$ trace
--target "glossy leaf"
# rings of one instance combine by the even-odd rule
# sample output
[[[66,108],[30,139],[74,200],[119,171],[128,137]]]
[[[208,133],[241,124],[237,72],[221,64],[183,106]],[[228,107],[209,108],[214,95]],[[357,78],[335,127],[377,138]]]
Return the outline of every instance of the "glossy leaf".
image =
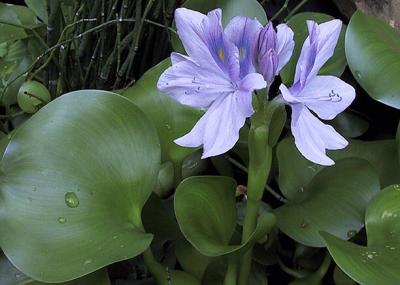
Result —
[[[152,122],[156,126],[160,139],[162,154],[162,161],[171,161],[175,163],[181,163],[185,157],[196,150],[195,148],[184,148],[174,143],[174,140],[188,133],[203,113],[202,112],[187,106],[180,104],[159,91],[156,86],[161,73],[170,66],[170,60],[166,59],[145,73],[141,79],[133,86],[124,91],[122,95],[134,102],[147,116]]]
[[[365,159],[372,165],[379,177],[380,181],[382,187],[395,183],[400,182],[400,178],[399,174],[400,170],[399,161],[397,155],[397,148],[395,140],[359,141],[361,140],[349,140],[349,146],[342,150],[328,151],[328,155],[336,161],[343,158],[348,158],[352,157]],[[304,158],[297,149],[292,138],[287,138],[278,143],[277,156],[279,163],[279,175],[278,180],[280,189],[287,198],[293,201],[301,200],[304,195],[304,190],[316,174],[325,167],[313,163]]]
[[[318,173],[304,190],[303,200],[290,202],[274,210],[278,221],[278,227],[286,234],[297,241],[308,246],[321,247],[325,245],[318,232],[323,230],[347,239],[355,235],[363,226],[365,210],[370,199],[379,192],[380,187],[378,178],[373,169],[365,160],[352,158],[340,160],[333,166],[325,169]]]
[[[180,239],[176,244],[175,249],[176,256],[180,264],[185,271],[191,274],[200,280],[201,280],[205,272],[207,267],[210,263],[212,259],[209,257],[203,255],[194,248],[189,242],[184,239]]]
[[[11,264],[7,258],[4,255],[0,254],[0,285],[37,285],[56,284],[54,283],[45,283],[36,281],[25,275]],[[85,276],[68,282],[55,283],[61,285],[110,285],[108,275],[106,269],[102,269]]]
[[[17,41],[9,45],[7,55],[1,59],[1,65],[8,67],[7,73],[3,74],[2,79],[0,83],[0,92],[2,92],[7,85],[8,87],[3,96],[0,98],[3,105],[8,108],[11,105],[17,102],[17,97],[18,91],[25,79],[26,75],[21,75],[26,71],[33,61],[31,57],[28,53],[26,46],[22,41]]]
[[[318,23],[328,22],[334,18],[328,14],[309,12],[305,12],[303,13],[299,13],[290,18],[290,19],[287,23],[294,33],[295,48],[294,49],[293,54],[290,60],[280,73],[281,78],[283,83],[292,85],[294,78],[296,66],[304,41],[308,36],[308,31],[306,23],[307,20],[312,20]],[[343,25],[339,40],[332,58],[328,60],[319,72],[319,74],[326,75],[335,75],[340,77],[344,71],[347,64],[346,61],[344,43],[346,27],[347,26]]]
[[[34,11],[34,12],[43,22],[47,24],[48,20],[47,7],[47,0],[25,0],[25,2],[30,9]]]
[[[154,186],[160,164],[160,151],[156,130],[140,110],[128,100],[116,94],[103,91],[87,90],[72,92],[62,96],[48,104],[20,127],[7,146],[1,165],[0,200],[0,244],[5,254],[21,271],[39,281],[52,282],[62,282],[80,277],[112,263],[133,257],[144,251],[149,245],[153,236],[143,231],[141,220],[141,211]]]
[[[365,285],[388,284],[398,284],[400,279],[399,275],[400,267],[400,263],[396,262],[400,252],[400,210],[399,206],[400,202],[400,185],[393,185],[381,191],[371,202],[368,206],[365,219],[368,243],[367,247],[351,243],[327,233],[321,233],[333,258],[339,267],[348,275],[359,283]]]
[[[236,216],[235,194],[236,182],[230,178],[219,176],[201,176],[197,177],[190,177],[181,182],[176,191],[175,198],[175,212],[181,231],[187,240],[202,254],[208,256],[218,256],[239,251],[244,252],[250,244],[252,244],[269,233],[275,223],[275,216],[269,213],[265,213],[259,217],[257,227],[248,241],[239,245],[231,245],[230,242],[236,226]]]
[[[217,8],[221,8],[223,12],[222,13],[222,20],[223,26],[226,26],[233,17],[237,16],[246,16],[250,18],[257,18],[259,22],[263,25],[265,25],[267,21],[267,17],[263,7],[259,4],[257,0],[206,0],[208,1],[200,0],[188,0],[181,6],[183,7],[201,12],[201,13],[206,14],[210,11]],[[183,46],[180,40],[177,35],[173,34],[171,36],[171,42],[173,47],[175,51],[185,54]]]
[[[356,11],[351,18],[346,35],[346,56],[350,69],[357,81],[367,92],[371,97],[380,102],[398,109],[400,108],[400,95],[398,91],[400,88],[400,82],[398,79],[400,76],[400,35],[396,30],[383,21],[376,17],[365,15],[360,11]]]
[[[368,129],[369,125],[367,121],[353,113],[349,111],[344,112],[339,114],[332,120],[328,123],[333,126],[342,136],[349,138],[355,138],[360,136],[365,133]]]

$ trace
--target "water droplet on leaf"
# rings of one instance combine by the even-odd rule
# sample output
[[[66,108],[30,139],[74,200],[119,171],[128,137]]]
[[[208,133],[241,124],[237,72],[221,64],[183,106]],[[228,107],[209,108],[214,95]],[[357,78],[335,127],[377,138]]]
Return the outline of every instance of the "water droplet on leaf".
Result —
[[[67,192],[65,195],[65,202],[68,207],[73,208],[74,208],[78,207],[79,203],[79,199],[78,198],[74,192]]]
[[[358,71],[355,71],[355,74],[358,79],[361,79],[362,76],[360,71],[356,70]]]
[[[66,222],[66,218],[64,217],[60,217],[56,220],[61,224],[64,224]]]
[[[87,265],[92,263],[92,259],[88,259],[84,261],[84,265]]]
[[[347,235],[349,238],[354,237],[357,233],[357,231],[355,230],[349,230],[347,233]]]

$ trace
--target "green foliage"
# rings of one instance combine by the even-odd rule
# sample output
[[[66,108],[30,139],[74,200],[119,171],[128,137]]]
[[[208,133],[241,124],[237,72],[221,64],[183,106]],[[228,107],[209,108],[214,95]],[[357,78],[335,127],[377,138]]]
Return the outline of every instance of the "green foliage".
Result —
[[[349,66],[356,80],[367,92],[373,99],[395,108],[400,109],[400,94],[399,96],[400,83],[398,79],[400,75],[400,40],[399,33],[386,23],[376,17],[364,15],[361,11],[357,11],[352,17],[346,35],[346,55]]]
[[[365,218],[366,229],[367,233],[368,245],[364,246],[359,245],[345,241],[327,233],[321,233],[334,260],[343,271],[359,283],[367,285],[382,284],[396,284],[400,281],[399,274],[399,263],[395,261],[399,255],[400,245],[399,235],[400,227],[400,210],[399,206],[400,200],[400,184],[387,187],[378,194],[368,206]]]
[[[181,230],[186,239],[201,253],[206,256],[218,256],[236,252],[245,252],[248,247],[253,244],[268,233],[275,224],[275,216],[270,213],[265,213],[259,217],[257,227],[249,239],[240,245],[231,245],[230,242],[236,226],[235,185],[235,181],[228,177],[216,176],[203,176],[201,177],[193,177],[185,179],[177,188],[175,196],[175,213]]]
[[[380,187],[378,178],[371,166],[364,160],[350,158],[337,161],[334,166],[324,169],[314,176],[308,185],[302,189],[301,197],[293,198],[285,205],[278,208],[273,212],[277,215],[278,226],[281,230],[292,238],[301,243],[310,246],[319,247],[324,246],[324,242],[319,235],[319,231],[325,231],[337,235],[344,239],[352,238],[363,226],[363,221],[365,210],[370,199],[379,192]]]
[[[184,148],[174,143],[175,139],[180,137],[189,132],[203,112],[190,107],[182,105],[163,94],[157,88],[157,81],[163,71],[170,66],[170,60],[166,59],[151,69],[133,86],[122,92],[122,95],[134,102],[148,117],[156,127],[159,135],[161,145],[162,161],[170,161],[174,163],[176,167],[176,171],[180,171],[181,166],[184,158],[195,151],[195,148]]]
[[[140,110],[127,100],[115,94],[102,91],[77,91],[63,96],[47,105],[22,126],[12,138],[5,152],[2,162],[2,178],[0,186],[1,227],[0,244],[7,257],[26,274],[40,281],[51,282],[67,281],[82,276],[111,263],[138,255],[148,247],[153,235],[144,233],[141,220],[141,210],[155,184],[160,161],[160,152],[156,131]]]

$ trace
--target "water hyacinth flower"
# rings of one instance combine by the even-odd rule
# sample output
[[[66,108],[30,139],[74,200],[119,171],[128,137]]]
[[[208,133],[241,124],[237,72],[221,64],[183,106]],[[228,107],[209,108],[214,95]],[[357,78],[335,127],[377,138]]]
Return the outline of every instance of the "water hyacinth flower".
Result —
[[[323,165],[333,165],[334,161],[325,154],[326,150],[335,150],[345,148],[348,143],[341,135],[337,133],[333,127],[325,124],[318,119],[313,113],[323,120],[330,120],[343,111],[351,104],[355,97],[355,91],[353,87],[335,76],[321,76],[317,75],[320,69],[333,54],[340,34],[342,24],[340,20],[333,20],[319,25],[312,21],[307,21],[309,36],[304,42],[299,59],[297,63],[293,87],[288,88],[283,84],[279,87],[284,99],[291,107],[292,111],[291,128],[295,141],[296,146],[303,156],[313,162]]]
[[[262,27],[258,21],[243,17],[236,17],[223,29],[221,21],[221,9],[216,9],[205,15],[198,12],[183,8],[178,8],[175,13],[175,19],[178,33],[188,56],[176,53],[171,54],[172,66],[161,75],[157,85],[160,90],[179,102],[193,107],[208,109],[188,134],[175,140],[178,145],[189,147],[198,147],[203,145],[204,150],[202,158],[219,155],[231,149],[239,138],[239,130],[244,124],[246,119],[253,114],[252,99],[252,91],[267,87],[262,75],[255,72],[253,63],[258,36]]]
[[[260,33],[258,44],[258,70],[264,77],[268,86],[271,85],[275,78],[290,59],[292,55],[295,44],[293,39],[294,35],[293,31],[285,24],[281,24],[277,26],[277,33],[274,29],[272,23],[268,23]]]

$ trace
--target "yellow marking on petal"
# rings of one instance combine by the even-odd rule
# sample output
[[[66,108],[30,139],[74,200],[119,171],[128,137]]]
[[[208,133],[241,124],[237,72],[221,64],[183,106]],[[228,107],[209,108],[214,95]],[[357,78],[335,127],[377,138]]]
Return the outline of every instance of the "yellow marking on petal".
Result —
[[[239,59],[244,59],[246,56],[246,52],[247,52],[246,48],[242,47],[239,49]]]
[[[225,59],[224,52],[222,48],[219,48],[218,53],[218,55],[222,62],[225,63]]]

